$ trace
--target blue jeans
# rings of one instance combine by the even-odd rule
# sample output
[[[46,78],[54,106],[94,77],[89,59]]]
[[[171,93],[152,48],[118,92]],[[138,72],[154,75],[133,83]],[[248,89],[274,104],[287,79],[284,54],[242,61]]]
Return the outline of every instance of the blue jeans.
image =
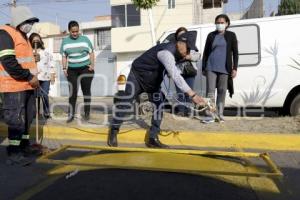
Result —
[[[50,85],[50,81],[39,81],[40,85],[39,93],[38,104],[38,111],[40,111],[40,99],[42,99],[43,109],[43,114],[44,116],[48,116],[50,115],[49,106],[49,93]]]
[[[145,92],[140,85],[137,80],[133,72],[130,72],[127,82],[125,92],[120,98],[117,98],[114,105],[115,109],[113,111],[113,118],[111,123],[110,128],[114,130],[119,130],[121,125],[124,121],[124,117],[129,114],[129,110],[134,110],[132,108],[134,100],[138,98],[141,93]],[[156,93],[149,94],[149,99],[151,103],[152,101],[154,108],[154,112],[152,117],[151,126],[149,132],[149,137],[152,138],[156,138],[160,132],[160,127],[163,115],[163,110],[161,107],[165,99],[164,95],[163,94],[159,89]]]
[[[177,111],[178,113],[182,113],[186,114],[190,113],[190,109],[185,105],[191,104],[192,102],[191,98],[186,94],[184,93],[175,85],[176,86],[177,98],[178,102],[178,106],[176,106]],[[195,76],[191,77],[183,77],[184,79],[191,89],[193,89],[194,86]]]

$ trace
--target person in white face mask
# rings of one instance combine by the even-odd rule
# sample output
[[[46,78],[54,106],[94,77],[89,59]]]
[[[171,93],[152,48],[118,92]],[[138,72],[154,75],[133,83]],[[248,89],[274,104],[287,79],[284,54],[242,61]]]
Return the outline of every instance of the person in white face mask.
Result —
[[[30,43],[27,37],[27,33],[31,32],[32,25],[40,20],[34,16],[27,7],[22,6],[12,7],[11,13],[12,19],[11,25],[0,26],[0,92],[3,93],[3,100],[4,120],[8,127],[8,134],[9,144],[7,148],[7,153],[8,155],[7,164],[12,165],[16,164],[25,165],[29,160],[25,157],[33,152],[29,141],[29,130],[35,114],[35,99],[34,90],[40,85],[37,76],[37,71],[36,60]]]
[[[218,118],[220,122],[224,122],[224,117],[223,113],[225,104],[226,90],[228,89],[231,98],[234,92],[233,89],[233,81],[232,79],[236,77],[237,73],[238,61],[238,44],[236,34],[226,29],[230,26],[230,20],[227,15],[221,14],[216,17],[215,20],[216,30],[210,33],[207,37],[205,46],[203,54],[202,69],[203,75],[207,76],[206,77],[207,83],[207,88],[206,93],[208,98],[211,98],[212,102],[216,102],[217,108]],[[210,123],[216,121],[209,113],[207,118],[202,121],[204,123]],[[215,98],[215,90],[217,87],[217,98]]]

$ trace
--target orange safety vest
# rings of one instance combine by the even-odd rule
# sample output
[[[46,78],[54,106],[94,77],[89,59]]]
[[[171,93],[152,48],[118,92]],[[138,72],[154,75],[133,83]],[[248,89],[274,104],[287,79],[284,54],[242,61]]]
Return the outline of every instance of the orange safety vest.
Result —
[[[14,49],[10,49],[4,50],[2,51],[2,55],[15,55],[18,62],[24,70],[25,69],[29,69],[31,73],[31,74],[36,75],[37,73],[37,68],[33,54],[33,50],[28,40],[23,37],[21,33],[14,28],[9,26],[2,26],[1,25],[0,30],[4,30],[12,37],[14,44]],[[18,92],[23,91],[30,90],[34,89],[29,83],[28,81],[20,80],[16,80],[9,75],[5,70],[0,61],[0,92]]]

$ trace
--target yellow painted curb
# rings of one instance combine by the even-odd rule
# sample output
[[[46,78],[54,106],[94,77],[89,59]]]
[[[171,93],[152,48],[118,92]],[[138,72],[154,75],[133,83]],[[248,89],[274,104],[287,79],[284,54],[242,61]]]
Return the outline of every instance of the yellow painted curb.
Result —
[[[230,132],[208,132],[186,131],[178,131],[176,132],[163,132],[160,137],[161,141],[169,145],[181,145],[198,147],[229,148],[256,149],[274,151],[300,151],[300,134],[276,134],[260,133]],[[40,134],[44,139],[63,140],[88,141],[93,142],[105,142],[107,138],[108,128],[102,128],[97,129],[93,128],[77,128],[47,125],[41,128]],[[144,142],[146,130],[138,129],[125,130],[123,128],[118,136],[119,143],[136,143],[140,144]],[[0,127],[0,136],[6,136],[7,129],[1,124]],[[31,133],[33,138],[35,135],[35,130],[33,126]]]

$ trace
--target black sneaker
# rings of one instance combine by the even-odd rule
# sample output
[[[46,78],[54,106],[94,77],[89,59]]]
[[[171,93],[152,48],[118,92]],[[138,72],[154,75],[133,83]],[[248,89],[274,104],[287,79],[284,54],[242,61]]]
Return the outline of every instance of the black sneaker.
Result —
[[[149,138],[145,143],[146,146],[150,148],[169,148],[169,146],[164,144],[160,142],[159,138]]]
[[[186,117],[186,113],[181,111],[179,112],[177,112],[176,115],[182,117]]]
[[[70,115],[68,119],[67,119],[66,123],[70,123],[74,120],[74,116],[72,115],[71,117]]]
[[[84,114],[86,115],[82,116],[82,119],[85,121],[89,121],[90,119],[90,115],[88,114]]]
[[[44,119],[51,119],[51,115],[49,114],[45,114],[43,115]]]

